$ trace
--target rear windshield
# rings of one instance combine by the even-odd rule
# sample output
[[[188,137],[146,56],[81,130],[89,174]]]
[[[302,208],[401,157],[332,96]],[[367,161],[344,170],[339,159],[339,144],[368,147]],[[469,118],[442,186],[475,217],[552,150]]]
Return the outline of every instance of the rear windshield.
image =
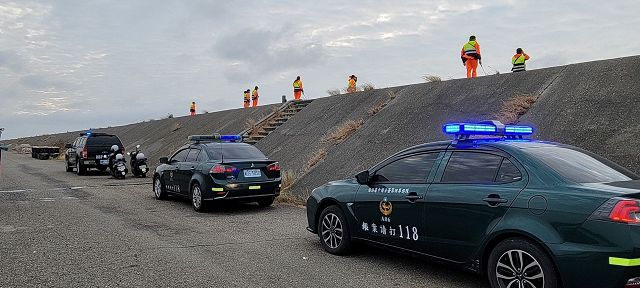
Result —
[[[88,137],[87,144],[88,145],[100,145],[100,146],[104,145],[105,146],[110,145],[108,146],[115,145],[122,146],[122,145],[118,137],[114,135],[110,135],[112,136],[94,136]]]
[[[266,156],[258,149],[252,145],[244,143],[213,143],[205,145],[207,151],[210,158],[216,160],[224,160],[228,159],[241,160],[249,159],[254,160],[254,159],[259,160],[266,159]]]
[[[538,147],[526,149],[527,152],[543,162],[563,177],[573,182],[580,183],[600,183],[620,181],[626,181],[639,179],[639,176],[628,170],[604,158],[589,152],[580,149],[565,147]]]

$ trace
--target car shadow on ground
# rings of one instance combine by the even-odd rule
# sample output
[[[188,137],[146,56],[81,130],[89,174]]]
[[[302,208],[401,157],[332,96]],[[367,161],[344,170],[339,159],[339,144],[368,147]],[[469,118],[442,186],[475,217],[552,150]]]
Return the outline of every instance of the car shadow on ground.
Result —
[[[415,275],[419,279],[421,274],[428,279],[436,279],[440,282],[449,283],[452,285],[445,287],[466,287],[489,288],[489,284],[485,277],[446,263],[439,262],[434,259],[423,256],[400,252],[379,246],[375,245],[371,245],[363,242],[355,242],[351,253],[345,256],[339,256],[350,258],[365,263],[389,267],[400,265],[408,274]],[[315,249],[324,250],[315,234],[312,240],[310,249]]]
[[[232,201],[229,200],[225,201],[217,201],[210,203],[210,204],[206,212],[197,214],[204,216],[221,214],[228,215],[226,214],[257,213],[271,211],[278,208],[273,206],[265,207],[260,207],[257,203],[253,202],[244,202]],[[192,209],[191,200],[183,197],[169,195],[165,201],[170,201],[184,205],[185,208]]]

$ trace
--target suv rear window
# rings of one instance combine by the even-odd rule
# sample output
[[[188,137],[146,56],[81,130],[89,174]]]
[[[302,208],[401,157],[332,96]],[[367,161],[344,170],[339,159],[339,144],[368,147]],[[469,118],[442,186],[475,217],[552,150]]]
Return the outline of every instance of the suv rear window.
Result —
[[[118,137],[114,135],[110,135],[108,136],[92,136],[87,138],[87,145],[93,145],[108,146],[115,145],[122,146],[122,144]]]
[[[574,148],[566,147],[549,146],[547,147],[541,147],[529,148],[524,150],[548,166],[563,177],[570,181],[577,183],[602,183],[620,181],[636,180],[640,178],[632,172],[602,157],[586,151]]]

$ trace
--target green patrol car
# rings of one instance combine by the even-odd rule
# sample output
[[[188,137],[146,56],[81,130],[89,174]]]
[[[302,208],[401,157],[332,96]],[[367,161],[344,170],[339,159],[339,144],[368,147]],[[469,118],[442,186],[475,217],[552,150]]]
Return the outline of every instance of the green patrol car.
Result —
[[[443,126],[443,133],[455,135],[454,140],[423,144],[401,151],[350,179],[332,182],[314,189],[307,203],[308,230],[318,234],[323,248],[330,253],[342,255],[348,252],[354,242],[366,242],[456,265],[487,276],[491,288],[538,288],[573,287],[622,288],[640,287],[640,177],[616,164],[592,153],[564,144],[523,139],[523,135],[533,134],[533,127],[518,125],[504,125],[496,120],[476,123],[452,123]]]
[[[189,137],[190,143],[180,148],[169,157],[160,157],[160,165],[155,169],[153,191],[157,199],[164,199],[169,195],[189,198],[195,211],[205,212],[212,202],[230,201],[245,202],[256,202],[261,206],[270,206],[280,193],[281,183],[280,164],[276,161],[270,160],[258,149],[252,145],[245,143],[241,143],[241,135],[194,135]]]

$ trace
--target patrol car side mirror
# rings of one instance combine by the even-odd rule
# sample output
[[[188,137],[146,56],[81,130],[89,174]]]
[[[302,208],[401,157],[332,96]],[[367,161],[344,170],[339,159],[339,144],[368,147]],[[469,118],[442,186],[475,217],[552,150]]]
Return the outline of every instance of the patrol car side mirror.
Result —
[[[72,145],[70,144],[65,144],[64,148],[67,149],[73,148],[72,147]]]
[[[359,173],[355,176],[358,183],[362,185],[365,185],[369,183],[370,178],[370,174],[368,170],[366,170]]]
[[[163,164],[167,164],[168,162],[168,157],[161,157],[159,160],[160,163]]]

